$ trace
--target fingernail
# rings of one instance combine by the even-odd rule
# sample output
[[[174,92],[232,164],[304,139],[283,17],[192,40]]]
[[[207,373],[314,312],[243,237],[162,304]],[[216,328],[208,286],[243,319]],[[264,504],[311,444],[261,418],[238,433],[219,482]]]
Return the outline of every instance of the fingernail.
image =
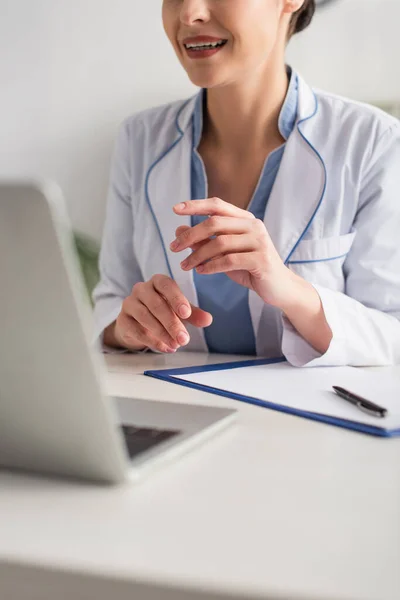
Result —
[[[186,268],[189,264],[189,260],[187,259],[185,259],[185,260],[181,262],[181,266],[182,268]]]
[[[178,312],[179,316],[185,319],[189,317],[191,313],[191,312],[190,308],[186,305],[181,305],[180,307],[179,305]]]
[[[204,271],[205,269],[206,268],[202,265],[199,265],[196,269],[196,271],[200,273]]]
[[[169,353],[176,353],[177,349],[169,348],[167,348],[166,352]]]
[[[174,240],[170,245],[170,249],[173,250],[177,249],[179,245],[179,242],[176,240]]]
[[[184,203],[180,203],[176,205],[175,204],[174,209],[179,210],[184,210],[186,208],[186,204]]]
[[[189,341],[189,337],[186,333],[182,332],[180,333],[179,333],[177,337],[177,342],[178,340],[179,344],[183,346],[188,344]]]

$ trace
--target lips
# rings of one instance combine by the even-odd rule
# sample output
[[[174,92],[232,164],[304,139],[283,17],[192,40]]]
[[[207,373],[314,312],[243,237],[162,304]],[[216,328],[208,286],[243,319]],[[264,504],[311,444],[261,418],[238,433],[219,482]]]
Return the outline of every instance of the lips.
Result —
[[[182,41],[187,54],[190,58],[206,58],[218,53],[226,45],[228,40],[211,36],[195,36],[197,37],[187,38]]]

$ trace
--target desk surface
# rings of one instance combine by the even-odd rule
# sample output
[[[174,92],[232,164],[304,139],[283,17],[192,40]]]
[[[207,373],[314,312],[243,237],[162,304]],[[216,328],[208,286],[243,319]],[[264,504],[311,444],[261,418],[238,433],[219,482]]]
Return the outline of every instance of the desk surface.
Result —
[[[238,423],[178,460],[154,473],[138,485],[129,484],[112,489],[5,473],[0,474],[0,597],[16,600],[72,597],[121,600],[160,598],[172,600],[211,597],[360,600],[400,599],[400,439],[379,439],[242,403],[142,376],[144,369],[222,361],[230,358],[180,353],[174,356],[124,355],[106,357],[108,368],[107,386],[110,394],[236,407],[239,411]],[[400,368],[393,369],[400,376]]]

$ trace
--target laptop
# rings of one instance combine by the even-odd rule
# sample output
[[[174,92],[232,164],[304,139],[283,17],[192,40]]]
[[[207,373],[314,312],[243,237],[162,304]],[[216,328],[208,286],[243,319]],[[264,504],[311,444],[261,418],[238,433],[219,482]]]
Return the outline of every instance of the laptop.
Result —
[[[138,478],[166,459],[171,459],[232,422],[236,411],[218,407],[144,400],[139,398],[110,398],[105,393],[105,365],[99,347],[93,345],[93,323],[91,306],[81,273],[61,191],[55,183],[24,181],[2,181],[0,188],[0,468],[18,469],[107,483],[117,483]]]

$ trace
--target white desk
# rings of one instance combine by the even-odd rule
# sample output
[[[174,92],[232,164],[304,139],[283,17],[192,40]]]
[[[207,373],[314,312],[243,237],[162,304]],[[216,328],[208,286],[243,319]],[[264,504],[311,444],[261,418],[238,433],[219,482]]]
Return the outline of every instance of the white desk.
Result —
[[[140,376],[145,368],[201,363],[208,358],[197,355],[179,354],[175,356],[109,356],[109,393],[235,407],[239,409],[239,423],[183,458],[156,473],[136,487],[103,488],[5,473],[0,474],[0,600],[62,600],[66,599],[127,600],[196,600],[201,598],[330,599],[384,600],[400,598],[400,440],[378,439]],[[227,358],[213,356],[211,362]]]

